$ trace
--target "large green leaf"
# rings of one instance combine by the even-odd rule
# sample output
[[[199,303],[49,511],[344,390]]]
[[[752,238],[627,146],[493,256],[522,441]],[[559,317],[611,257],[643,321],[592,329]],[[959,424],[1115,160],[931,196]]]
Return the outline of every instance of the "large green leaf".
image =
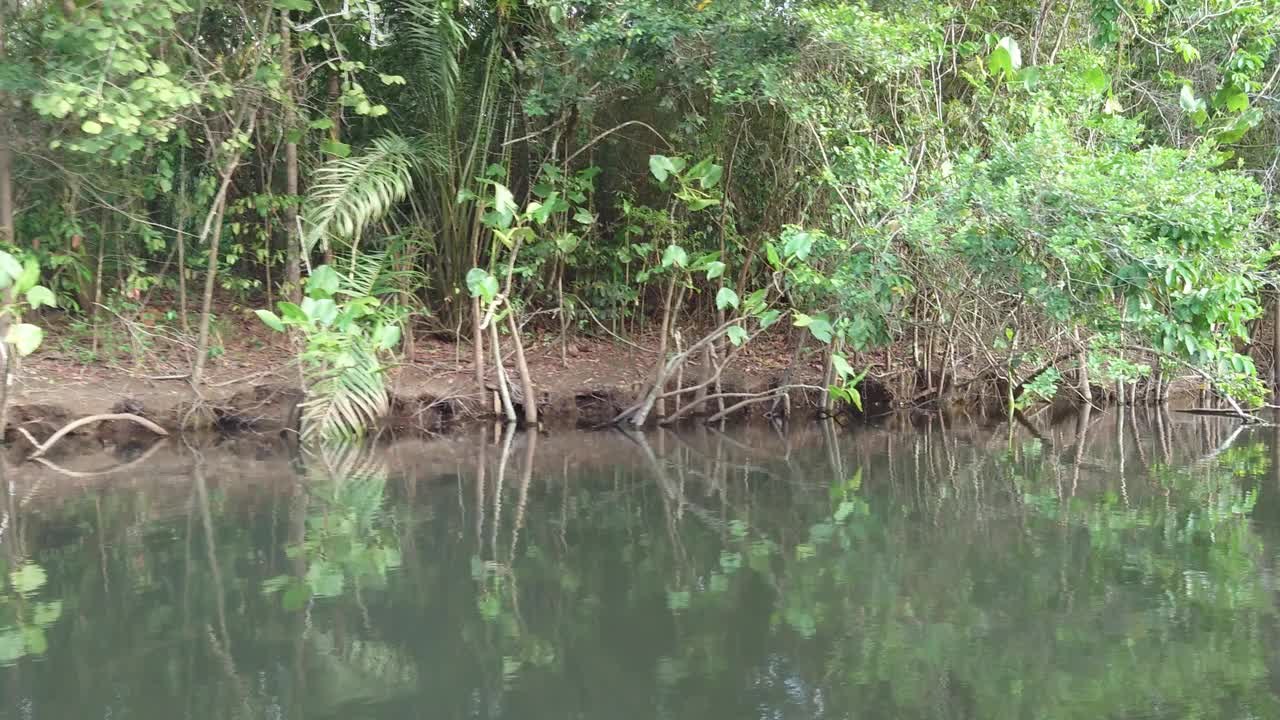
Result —
[[[16,323],[9,328],[5,341],[15,347],[20,356],[28,355],[39,347],[43,339],[43,330],[38,326],[27,323]]]
[[[278,332],[285,331],[285,326],[281,319],[274,313],[268,310],[262,309],[256,309],[255,313],[260,319],[260,320],[270,328]]]
[[[739,298],[736,292],[732,289],[728,287],[722,287],[718,292],[716,298],[716,309],[723,310],[728,307],[738,308],[739,302]]]

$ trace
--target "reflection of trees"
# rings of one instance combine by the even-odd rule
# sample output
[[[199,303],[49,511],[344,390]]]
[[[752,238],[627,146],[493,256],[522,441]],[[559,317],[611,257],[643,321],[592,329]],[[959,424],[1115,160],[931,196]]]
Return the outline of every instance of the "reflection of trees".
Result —
[[[556,439],[502,431],[467,444],[451,470],[387,466],[387,454],[354,447],[302,458],[300,474],[247,490],[221,470],[196,463],[179,503],[146,493],[94,490],[21,522],[28,556],[49,574],[41,598],[63,598],[63,617],[50,625],[42,672],[20,676],[22,695],[41,699],[43,716],[78,717],[88,705],[115,714],[204,717],[403,717],[427,707],[438,717],[828,717],[969,718],[1280,715],[1267,683],[1275,619],[1267,586],[1279,511],[1271,435],[1139,410],[1080,419],[1027,416],[1016,432],[936,419],[900,426],[775,430],[588,436],[567,453]],[[576,452],[608,445],[604,464],[582,465]]]

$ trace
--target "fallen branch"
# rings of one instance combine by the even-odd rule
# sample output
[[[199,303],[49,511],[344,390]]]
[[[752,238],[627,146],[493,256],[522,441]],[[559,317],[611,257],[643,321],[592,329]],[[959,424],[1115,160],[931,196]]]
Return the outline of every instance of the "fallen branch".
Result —
[[[168,431],[151,421],[136,415],[128,413],[115,413],[89,416],[70,422],[51,436],[42,444],[37,444],[34,451],[27,457],[30,461],[42,456],[55,444],[66,435],[78,428],[88,424],[104,421],[125,420],[136,423],[156,434],[162,436],[169,436]],[[30,441],[34,442],[34,438],[23,429],[19,428]]]

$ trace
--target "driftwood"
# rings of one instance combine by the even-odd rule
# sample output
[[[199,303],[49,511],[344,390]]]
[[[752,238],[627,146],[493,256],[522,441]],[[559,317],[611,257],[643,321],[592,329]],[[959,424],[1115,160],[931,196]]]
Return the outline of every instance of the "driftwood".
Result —
[[[37,443],[34,437],[23,428],[18,428],[36,448],[28,457],[30,461],[41,457],[54,445],[65,436],[76,429],[85,425],[97,422],[119,420],[124,420],[136,423],[156,434],[162,436],[168,436],[169,432],[152,421],[130,413],[113,413],[88,416],[72,421],[49,437],[44,443]]]

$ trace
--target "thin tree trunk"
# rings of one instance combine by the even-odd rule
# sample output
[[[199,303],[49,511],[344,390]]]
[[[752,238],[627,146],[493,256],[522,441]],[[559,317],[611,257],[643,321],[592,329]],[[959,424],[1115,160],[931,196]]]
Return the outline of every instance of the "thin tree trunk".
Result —
[[[200,234],[200,242],[208,240],[208,262],[198,334],[196,356],[193,360],[191,378],[192,385],[198,390],[201,383],[208,349],[209,330],[213,292],[215,287],[222,222],[228,191],[232,177],[241,159],[241,155],[238,151],[228,161],[221,174],[221,182],[211,208],[206,218]],[[249,128],[247,132],[251,134],[256,123],[256,110],[250,112]]]
[[[340,102],[341,92],[341,82],[339,76],[335,73],[330,75],[328,83],[328,89],[331,117],[330,139],[335,143],[341,142],[341,128],[343,120],[342,106]],[[331,244],[325,243],[324,260],[325,264],[332,266],[334,262],[333,250]]]
[[[288,10],[281,10],[282,44],[282,72],[284,79],[285,101],[285,131],[286,135],[285,154],[285,193],[291,198],[284,211],[287,243],[286,252],[285,295],[291,302],[298,303],[301,298],[301,277],[300,244],[297,207],[292,200],[299,194],[298,144],[290,139],[290,133],[295,132],[296,118],[290,14]]]
[[[1272,373],[1273,383],[1272,387],[1273,391],[1280,391],[1280,289],[1274,292],[1273,306]]]
[[[1081,397],[1082,402],[1089,405],[1092,405],[1092,395],[1088,371],[1087,360],[1087,350],[1082,346],[1078,356],[1078,391]],[[1076,330],[1075,337],[1078,345],[1079,343],[1079,332]]]
[[[225,206],[225,190],[217,201],[214,223],[209,239],[208,248],[208,265],[202,299],[202,305],[196,354],[193,363],[191,378],[192,384],[198,388],[201,384],[208,352],[212,300],[216,284],[217,267],[219,258],[219,249]]]
[[[515,313],[509,306],[507,316],[508,326],[511,333],[515,352],[516,366],[521,384],[521,388],[524,399],[524,419],[527,427],[532,428],[536,427],[538,422],[537,401],[531,375],[526,360],[520,335],[520,330],[515,318]]]
[[[102,288],[104,269],[104,261],[105,247],[111,223],[111,217],[109,211],[103,222],[101,235],[99,238],[97,258],[93,284],[94,288],[91,311],[92,339],[91,350],[95,357],[99,351],[100,339],[99,317],[102,300]]]
[[[662,397],[666,378],[666,355],[671,321],[673,313],[673,301],[676,282],[676,278],[674,268],[668,283],[664,304],[654,381],[658,397],[655,407],[656,414],[660,418],[665,415],[665,403]],[[645,418],[641,418],[637,425],[643,424]]]
[[[189,336],[191,332],[188,314],[188,301],[186,277],[187,270],[185,249],[186,241],[186,228],[188,207],[187,186],[187,175],[180,162],[179,171],[180,175],[178,196],[179,206],[176,238],[178,271],[177,275],[180,324],[184,335]]]
[[[489,325],[490,335],[490,342],[495,368],[495,382],[497,386],[503,412],[508,423],[515,423],[517,418],[511,398],[503,364],[496,325],[496,321],[491,321]]]
[[[14,242],[16,238],[14,219],[12,180],[12,160],[10,116],[10,102],[6,93],[0,93],[0,242]],[[0,0],[0,64],[4,64],[7,58],[6,31],[7,16],[10,10],[8,0]]]
[[[472,301],[472,320],[473,366],[477,388],[481,391],[484,391],[485,377],[484,339],[482,326],[483,318],[479,297],[474,297]]]

